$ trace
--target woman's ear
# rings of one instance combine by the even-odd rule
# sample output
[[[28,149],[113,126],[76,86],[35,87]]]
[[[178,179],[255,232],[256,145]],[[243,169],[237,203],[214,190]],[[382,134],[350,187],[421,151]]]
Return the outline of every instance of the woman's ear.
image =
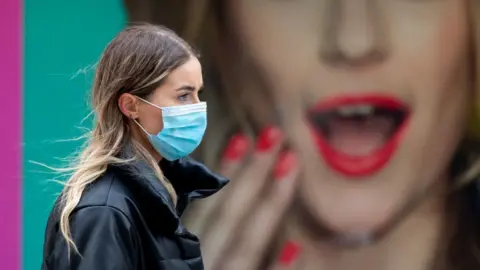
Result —
[[[138,99],[134,96],[128,93],[124,93],[119,97],[118,104],[119,108],[122,113],[128,118],[135,119],[138,117],[138,108],[139,104]]]

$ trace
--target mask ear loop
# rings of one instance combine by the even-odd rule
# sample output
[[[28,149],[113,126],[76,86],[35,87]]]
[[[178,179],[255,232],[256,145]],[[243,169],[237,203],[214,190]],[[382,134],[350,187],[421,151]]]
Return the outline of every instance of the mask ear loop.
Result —
[[[132,117],[130,117],[132,121],[133,121],[142,129],[145,134],[150,135],[150,133],[141,125],[140,125],[138,121]]]
[[[144,102],[157,108],[162,110],[162,108],[157,105],[154,104],[144,99],[137,96],[137,98]]]
[[[134,121],[143,131],[146,134],[150,136],[151,134],[141,125],[139,123],[135,118],[132,117],[134,116],[130,116],[130,119]],[[162,110],[162,108],[142,98],[137,96],[138,99],[146,103]]]

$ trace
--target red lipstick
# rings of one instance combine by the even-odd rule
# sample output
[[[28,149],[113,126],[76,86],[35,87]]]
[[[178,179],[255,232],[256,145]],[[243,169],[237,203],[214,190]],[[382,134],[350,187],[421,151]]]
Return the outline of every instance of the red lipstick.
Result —
[[[369,95],[342,96],[326,99],[316,104],[309,109],[307,115],[310,125],[310,129],[319,153],[331,169],[352,179],[368,176],[379,172],[388,162],[396,151],[402,139],[409,121],[410,112],[408,106],[402,101],[392,96],[371,94]]]

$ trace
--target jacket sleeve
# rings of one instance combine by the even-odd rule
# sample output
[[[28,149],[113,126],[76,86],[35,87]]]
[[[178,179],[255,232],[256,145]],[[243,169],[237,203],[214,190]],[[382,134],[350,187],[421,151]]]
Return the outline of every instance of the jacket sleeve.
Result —
[[[107,206],[90,206],[85,208],[80,209],[71,216],[71,230],[74,242],[78,249],[80,255],[71,249],[69,257],[66,242],[59,230],[53,237],[55,244],[53,252],[48,259],[48,270],[132,270],[137,269],[138,257],[140,248],[138,234],[129,219],[120,211],[114,208]]]

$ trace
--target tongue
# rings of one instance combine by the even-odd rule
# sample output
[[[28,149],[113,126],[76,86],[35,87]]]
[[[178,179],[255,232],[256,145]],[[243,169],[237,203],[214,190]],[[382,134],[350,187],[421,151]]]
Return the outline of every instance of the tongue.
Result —
[[[362,156],[367,155],[380,148],[384,145],[395,125],[393,119],[381,116],[371,116],[364,119],[356,119],[335,117],[328,122],[328,130],[329,144],[338,151],[351,156]]]

